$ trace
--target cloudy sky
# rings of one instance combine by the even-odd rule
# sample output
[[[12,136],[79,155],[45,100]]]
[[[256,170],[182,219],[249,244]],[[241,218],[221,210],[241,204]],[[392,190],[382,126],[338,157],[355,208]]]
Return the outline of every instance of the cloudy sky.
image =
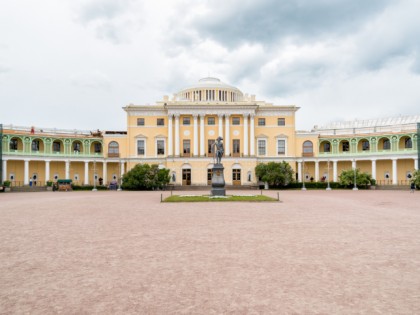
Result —
[[[0,123],[15,125],[64,128],[124,130],[126,125],[125,112],[120,108],[127,104],[152,104],[205,76],[214,76],[241,89],[245,93],[256,94],[257,99],[272,102],[277,105],[294,104],[301,107],[297,115],[297,129],[307,129],[333,121],[376,118],[420,113],[420,1],[416,0],[205,0],[155,0],[151,1],[121,0],[5,0],[0,3]]]

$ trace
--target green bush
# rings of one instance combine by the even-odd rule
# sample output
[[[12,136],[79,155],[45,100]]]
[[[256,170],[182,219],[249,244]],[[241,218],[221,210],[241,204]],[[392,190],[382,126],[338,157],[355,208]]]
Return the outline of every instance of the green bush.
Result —
[[[412,182],[414,182],[417,189],[420,189],[420,170],[417,170],[413,173]]]
[[[255,174],[261,181],[266,182],[271,186],[277,187],[287,185],[293,182],[293,175],[294,173],[292,167],[286,162],[284,161],[279,163],[275,162],[263,163],[258,164],[255,168]]]
[[[91,191],[94,187],[93,185],[83,185],[85,186],[77,185],[73,185],[72,183],[72,189],[76,191]],[[101,186],[100,185],[96,186],[97,191],[98,190],[106,190],[109,189],[105,186]]]
[[[11,181],[7,180],[3,182],[3,185],[6,187],[10,187],[11,185]]]
[[[126,190],[148,190],[163,189],[169,183],[170,179],[169,173],[169,169],[159,169],[157,164],[148,165],[150,164],[137,164],[135,167],[125,174],[123,176],[123,181],[122,188]]]
[[[365,172],[359,172],[361,171],[358,169],[354,170],[345,170],[340,174],[339,179],[340,184],[343,186],[350,188],[354,187],[354,180],[356,176],[356,186],[359,187],[363,188],[367,188],[372,185],[376,184],[376,180],[372,179],[371,175]]]
[[[49,188],[50,187],[53,185],[53,182],[51,181],[47,181],[46,184]]]

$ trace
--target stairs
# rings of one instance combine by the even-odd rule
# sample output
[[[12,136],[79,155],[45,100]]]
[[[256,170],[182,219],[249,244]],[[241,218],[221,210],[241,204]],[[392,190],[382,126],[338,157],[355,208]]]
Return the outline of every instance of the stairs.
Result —
[[[376,188],[376,190],[392,190],[397,191],[410,190],[410,186],[408,185],[377,185]]]
[[[11,187],[11,192],[42,192],[47,191],[47,187],[45,186],[31,186],[33,187],[27,186],[14,186],[16,187]]]

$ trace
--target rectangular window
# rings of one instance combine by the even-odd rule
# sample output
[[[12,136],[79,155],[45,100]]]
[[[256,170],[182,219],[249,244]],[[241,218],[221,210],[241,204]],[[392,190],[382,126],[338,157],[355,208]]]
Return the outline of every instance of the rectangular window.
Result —
[[[258,154],[261,156],[266,155],[266,140],[258,140]]]
[[[349,142],[343,142],[342,145],[342,151],[344,152],[348,152],[349,150]]]
[[[363,141],[362,144],[362,150],[364,151],[368,151],[369,149],[369,141]]]
[[[145,155],[145,140],[137,140],[137,154],[140,155]]]
[[[240,117],[232,117],[232,125],[240,125]]]
[[[164,119],[162,118],[157,118],[157,126],[164,126]]]
[[[39,140],[34,140],[33,139],[32,144],[31,148],[32,146],[32,151],[39,151],[40,145],[40,144]]]
[[[61,143],[59,142],[53,142],[53,152],[60,152],[61,150],[60,151],[61,147]]]
[[[241,170],[239,169],[233,169],[232,172],[232,180],[235,181],[240,181],[241,179]]]
[[[278,126],[285,126],[285,118],[278,118]]]
[[[102,145],[99,143],[94,143],[94,152],[97,153],[101,153]]]
[[[331,151],[331,147],[330,143],[324,143],[324,152],[330,152]]]
[[[215,117],[208,117],[207,120],[207,124],[210,125],[215,125]]]
[[[190,140],[183,140],[183,156],[190,156]]]
[[[145,124],[145,119],[143,118],[137,118],[137,126],[144,126]]]
[[[390,150],[391,146],[390,143],[391,142],[387,139],[383,141],[383,149],[386,150]]]
[[[157,155],[164,155],[165,153],[165,144],[164,140],[157,140]]]
[[[11,139],[10,142],[9,149],[12,150],[18,150],[18,140],[16,139]]]
[[[76,152],[80,152],[81,144],[77,142],[73,144],[73,151]]]
[[[240,155],[240,140],[238,139],[234,139],[233,142],[233,156],[235,157],[239,157]]]
[[[266,125],[265,118],[259,118],[258,121],[258,126],[265,126]]]
[[[286,145],[285,142],[287,141],[283,140],[278,140],[277,143],[277,151],[278,155],[284,155],[286,153],[285,146]]]
[[[183,125],[190,125],[190,117],[183,117]]]
[[[208,140],[208,156],[213,156],[212,153],[213,155],[212,149],[213,151],[213,146],[215,142],[215,140]]]

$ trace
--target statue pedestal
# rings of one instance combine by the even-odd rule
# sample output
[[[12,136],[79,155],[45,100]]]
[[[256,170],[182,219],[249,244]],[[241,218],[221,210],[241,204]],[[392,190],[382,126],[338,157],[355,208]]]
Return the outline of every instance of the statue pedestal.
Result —
[[[212,184],[211,195],[214,196],[226,196],[225,187],[224,172],[224,168],[222,164],[214,164],[212,176]]]

